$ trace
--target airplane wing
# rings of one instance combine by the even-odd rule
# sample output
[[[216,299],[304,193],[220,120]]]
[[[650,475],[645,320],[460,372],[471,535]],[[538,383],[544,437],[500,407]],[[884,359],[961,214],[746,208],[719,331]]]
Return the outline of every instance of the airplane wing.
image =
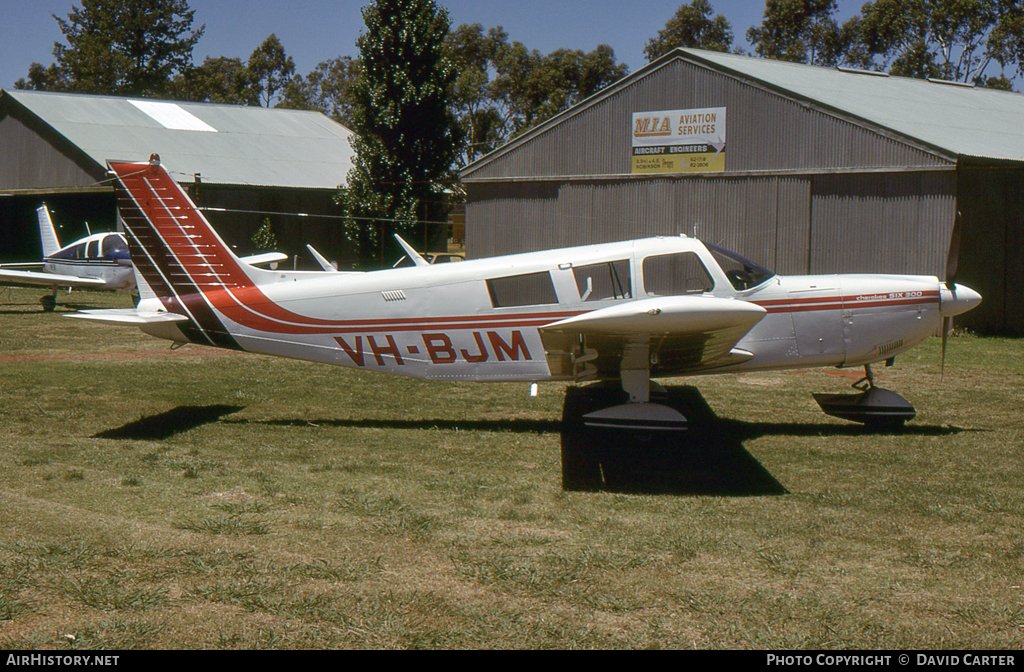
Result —
[[[540,331],[552,375],[584,379],[617,377],[623,369],[648,368],[652,376],[691,374],[745,361],[751,357],[751,353],[735,348],[738,341],[767,314],[763,307],[744,301],[697,296],[670,296],[634,301],[578,315],[543,327]]]
[[[69,287],[78,288],[94,288],[101,289],[108,284],[101,278],[61,275],[35,271],[17,270],[6,268],[0,268],[0,285],[19,286]]]

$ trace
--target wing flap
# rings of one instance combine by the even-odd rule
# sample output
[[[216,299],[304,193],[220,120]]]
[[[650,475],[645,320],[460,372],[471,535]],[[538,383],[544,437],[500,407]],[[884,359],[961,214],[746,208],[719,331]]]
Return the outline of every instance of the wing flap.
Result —
[[[735,347],[739,340],[766,315],[766,310],[760,306],[742,301],[698,296],[677,296],[640,300],[586,313],[551,324],[540,330],[552,375],[565,378],[617,376],[630,347],[642,343],[647,345],[650,355],[650,369],[652,377],[698,372],[747,360],[753,355]]]

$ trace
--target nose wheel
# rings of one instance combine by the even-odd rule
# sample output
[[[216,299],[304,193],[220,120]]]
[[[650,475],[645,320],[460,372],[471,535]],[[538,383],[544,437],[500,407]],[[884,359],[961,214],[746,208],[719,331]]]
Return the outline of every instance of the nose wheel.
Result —
[[[51,294],[45,295],[40,298],[40,303],[45,312],[54,312],[56,305],[57,288],[54,288]]]
[[[875,386],[873,373],[870,366],[866,364],[864,377],[851,386],[860,392],[856,394],[813,394],[815,400],[827,415],[863,424],[869,428],[881,430],[900,428],[909,420],[916,416],[916,410],[906,399],[892,391]]]

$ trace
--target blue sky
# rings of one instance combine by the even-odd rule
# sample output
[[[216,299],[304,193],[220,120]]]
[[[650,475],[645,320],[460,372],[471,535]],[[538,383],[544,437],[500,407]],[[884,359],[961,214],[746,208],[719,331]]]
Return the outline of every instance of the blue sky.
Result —
[[[449,11],[454,26],[464,23],[480,23],[486,28],[501,24],[512,39],[545,53],[560,48],[591,50],[603,43],[612,46],[618,59],[635,71],[644,65],[643,47],[678,9],[683,0],[440,0]],[[189,0],[190,7],[196,11],[194,25],[206,24],[205,34],[193,54],[198,64],[207,56],[247,57],[269,35],[274,32],[295,61],[298,73],[307,74],[322,60],[342,56],[358,56],[355,42],[363,28],[360,10],[369,0]],[[0,0],[0,88],[12,88],[16,79],[26,76],[31,62],[51,64],[53,43],[63,39],[53,14],[64,19],[79,0]],[[764,2],[732,0],[711,0],[712,7],[730,21],[738,44],[745,45],[744,35],[748,27],[760,23]],[[840,19],[855,14],[864,0],[840,0]]]

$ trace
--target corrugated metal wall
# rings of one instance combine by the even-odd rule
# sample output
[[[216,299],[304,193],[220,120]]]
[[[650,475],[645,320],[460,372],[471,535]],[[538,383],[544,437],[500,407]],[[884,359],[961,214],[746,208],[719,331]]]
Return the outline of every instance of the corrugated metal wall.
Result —
[[[792,253],[791,247],[805,248],[807,215],[809,206],[809,180],[805,178],[757,177],[682,180],[667,178],[624,182],[570,182],[563,185],[559,195],[567,244],[577,245],[662,235],[691,235],[725,246],[766,265],[792,267],[796,264],[806,265],[805,255]],[[804,222],[803,226],[793,226],[794,219]]]
[[[534,184],[520,182],[510,185],[468,184],[467,220],[478,224],[467,228],[467,247],[476,257],[664,235],[692,234],[722,244],[770,265],[782,259],[788,267],[794,263],[793,254],[778,252],[796,243],[803,245],[807,238],[806,227],[789,224],[795,217],[806,223],[809,201],[809,179],[766,177],[758,178],[724,178],[716,180],[676,180],[667,178],[622,182],[601,181]],[[796,263],[806,264],[805,255],[795,255]],[[780,221],[788,224],[780,229]]]
[[[810,262],[807,271],[813,273],[885,273],[943,275],[956,208],[956,172],[917,172],[815,175],[812,180]]]
[[[679,58],[609,89],[608,93],[525,136],[465,171],[467,252],[475,257],[659,235],[689,234],[720,244],[784,274],[860,272],[944,275],[951,232],[957,209],[965,214],[959,280],[984,294],[982,305],[957,322],[979,331],[1024,335],[1024,169],[977,160],[964,167],[962,159],[892,135],[805,101]],[[631,176],[631,117],[634,112],[709,107],[727,107],[726,173],[659,176]]]
[[[784,274],[859,272],[880,272],[943,275],[955,210],[956,172],[921,172],[698,178],[546,183],[542,190],[527,182],[511,185],[467,184],[467,249],[476,257],[683,233],[724,246]]]
[[[102,170],[97,170],[98,175],[91,175],[45,140],[40,135],[13,116],[0,117],[0,189],[10,190],[25,189],[39,189],[57,187],[87,187],[95,185],[98,179],[102,179]]]
[[[742,79],[678,58],[631,80],[486,159],[462,175],[467,194],[467,251],[474,257],[658,235],[692,234],[725,246],[782,273],[881,272],[942,274],[955,210],[955,159]],[[659,176],[631,176],[631,121],[633,112],[706,107],[727,107],[726,173]]]

